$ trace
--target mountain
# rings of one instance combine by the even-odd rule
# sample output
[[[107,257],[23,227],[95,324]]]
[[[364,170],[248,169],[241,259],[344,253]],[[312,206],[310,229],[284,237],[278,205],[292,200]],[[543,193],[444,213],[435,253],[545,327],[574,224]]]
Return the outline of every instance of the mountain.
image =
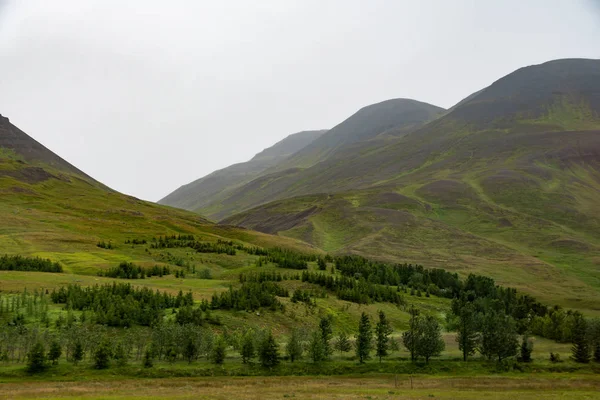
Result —
[[[566,306],[600,310],[600,136],[600,60],[567,59],[521,68],[468,97],[439,118],[414,131],[388,130],[385,140],[366,140],[341,148],[332,156],[309,168],[261,177],[239,189],[222,204],[224,222],[304,240],[332,253],[354,253],[373,256],[388,260],[406,260],[455,270],[461,273],[478,272],[495,277],[500,282],[516,286],[545,300],[557,301]],[[242,211],[231,217],[230,210]]]
[[[375,147],[395,139],[422,126],[443,113],[443,109],[429,104],[407,99],[394,99],[365,107],[289,157],[274,166],[263,171],[254,178],[220,196],[208,198],[204,206],[195,210],[214,219],[220,219],[267,202],[277,199],[305,193],[308,186],[312,189],[319,187],[325,191],[334,189],[346,173],[342,172],[336,179],[318,180],[314,171],[321,171],[333,167],[346,159],[345,153],[349,148],[365,152],[364,142],[368,142],[370,147]],[[352,179],[352,185],[359,184],[360,179]]]
[[[285,161],[277,165],[276,170],[280,171],[291,168],[307,168],[330,157],[337,151],[344,146],[374,138],[391,130],[398,135],[411,131],[434,119],[445,111],[442,108],[415,100],[398,98],[385,101],[364,107],[344,121],[336,126]]]
[[[141,249],[137,250],[123,244],[127,239],[142,238],[148,239],[161,235],[188,233],[210,240],[237,240],[258,245],[296,247],[313,251],[310,247],[293,239],[289,240],[243,229],[217,225],[194,213],[146,202],[111,190],[82,172],[43,146],[9,122],[8,118],[0,117],[0,248],[3,253],[41,256],[60,262],[70,274],[68,280],[77,280],[79,275],[94,274],[100,269],[107,268],[121,261],[130,261],[154,265],[158,259]],[[112,241],[117,248],[109,252],[97,246],[100,241]]]
[[[275,166],[321,136],[326,130],[304,131],[290,135],[281,141],[257,154],[247,162],[235,164],[212,173],[189,184],[183,186],[159,201],[160,204],[191,210],[201,210],[210,203],[224,197],[234,189],[250,181],[259,176],[261,172]]]

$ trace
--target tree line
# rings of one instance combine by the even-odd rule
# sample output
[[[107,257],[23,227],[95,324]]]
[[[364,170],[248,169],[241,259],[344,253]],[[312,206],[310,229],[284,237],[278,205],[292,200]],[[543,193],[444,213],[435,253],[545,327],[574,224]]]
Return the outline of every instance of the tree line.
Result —
[[[18,255],[11,256],[5,255],[0,258],[0,270],[11,271],[35,271],[39,272],[62,273],[63,269],[61,265],[48,259],[43,259],[39,257],[26,257]]]

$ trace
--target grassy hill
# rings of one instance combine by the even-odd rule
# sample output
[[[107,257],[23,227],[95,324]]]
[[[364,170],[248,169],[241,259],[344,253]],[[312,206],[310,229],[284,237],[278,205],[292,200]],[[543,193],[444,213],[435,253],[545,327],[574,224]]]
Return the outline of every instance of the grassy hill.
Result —
[[[442,117],[415,131],[393,139],[394,130],[388,132],[387,140],[359,142],[341,149],[332,157],[310,168],[277,176],[263,177],[248,184],[222,209],[242,209],[246,203],[254,208],[226,218],[224,222],[304,240],[330,252],[350,252],[393,260],[413,260],[462,272],[478,271],[497,278],[500,282],[518,286],[542,299],[577,308],[600,310],[600,79],[600,60],[559,60],[518,70],[464,100]],[[260,205],[267,195],[277,201]]]
[[[188,271],[185,279],[171,275],[132,281],[134,285],[173,293],[191,291],[195,300],[210,299],[213,294],[227,291],[229,287],[238,285],[239,275],[257,270],[256,265],[260,257],[240,250],[234,255],[196,252],[188,248],[151,249],[149,244],[137,245],[128,242],[136,239],[150,241],[156,237],[177,234],[190,234],[203,243],[233,242],[240,245],[268,248],[282,247],[308,254],[323,254],[322,250],[297,240],[225,225],[217,225],[194,213],[147,202],[110,190],[58,157],[3,118],[0,122],[0,202],[0,254],[45,257],[61,264],[64,273],[0,271],[0,294],[57,288],[70,284],[87,286],[124,280],[97,276],[124,261],[143,267],[166,266],[175,271]],[[288,310],[284,313],[266,313],[259,315],[242,311],[214,311],[222,324],[236,329],[241,327],[272,328],[276,332],[287,332],[300,324],[316,326],[321,315],[332,315],[336,322],[336,329],[349,331],[354,328],[361,312],[366,311],[374,318],[379,308],[388,312],[396,328],[405,327],[409,315],[392,304],[358,305],[332,297],[316,299],[317,307],[311,308],[290,302],[289,298],[281,299]],[[448,307],[448,299],[414,298],[423,308],[442,314]],[[292,280],[280,284],[287,289],[319,289],[315,285]],[[298,273],[266,263],[260,270],[265,272]],[[54,319],[59,317],[61,306],[52,306],[51,313]],[[309,262],[309,269],[317,270],[316,262]],[[98,247],[101,243],[110,244],[110,248]]]
[[[273,167],[321,136],[326,130],[304,131],[290,135],[281,141],[257,154],[250,160],[246,162],[232,165],[228,167],[214,172],[189,184],[182,186],[158,202],[162,204],[194,211],[201,210],[208,205],[226,197],[229,193],[238,187],[254,179],[267,169]]]

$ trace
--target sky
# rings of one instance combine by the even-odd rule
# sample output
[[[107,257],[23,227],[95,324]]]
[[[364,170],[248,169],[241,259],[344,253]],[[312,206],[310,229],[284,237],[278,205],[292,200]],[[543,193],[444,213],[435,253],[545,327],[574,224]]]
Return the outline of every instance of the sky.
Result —
[[[288,135],[303,130],[332,128],[363,106],[393,98],[411,98],[448,108],[463,98],[521,67],[560,58],[600,58],[600,0],[507,0],[500,2],[472,0],[258,0],[171,0],[0,0],[0,113],[31,136],[86,173],[114,189],[146,200],[157,201],[182,185],[234,163],[244,161]]]

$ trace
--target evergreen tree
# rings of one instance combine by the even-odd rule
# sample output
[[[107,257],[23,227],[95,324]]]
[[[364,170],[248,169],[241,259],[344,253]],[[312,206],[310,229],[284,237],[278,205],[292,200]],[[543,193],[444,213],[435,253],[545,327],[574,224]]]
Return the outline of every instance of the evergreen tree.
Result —
[[[143,364],[144,368],[152,368],[154,364],[153,360],[154,356],[152,349],[149,347],[148,347],[145,352],[144,355]]]
[[[382,358],[388,355],[389,345],[390,336],[393,330],[383,311],[379,311],[379,319],[377,323],[375,328],[376,344],[376,354],[380,362],[382,361]]]
[[[264,338],[261,342],[259,348],[259,359],[263,367],[268,368],[276,367],[279,363],[279,347],[272,334],[270,331]]]
[[[84,355],[84,351],[83,346],[80,341],[77,341],[73,352],[72,359],[73,363],[76,365],[82,360]]]
[[[522,342],[520,348],[520,361],[523,362],[528,363],[532,361],[532,359],[531,355],[533,350],[533,343],[527,335],[523,335],[522,340]]]
[[[317,262],[319,271],[320,270],[323,271],[325,271],[327,267],[326,261],[321,258],[318,258]]]
[[[112,356],[112,349],[109,342],[107,340],[103,340],[94,351],[94,367],[97,369],[105,369],[109,368],[110,364],[110,359]]]
[[[338,336],[335,342],[334,346],[336,350],[340,352],[340,355],[344,354],[343,353],[351,351],[352,347],[351,343],[348,336],[345,333],[341,332]]]
[[[41,342],[37,342],[30,350],[27,356],[27,371],[30,373],[37,373],[42,372],[48,368],[46,354],[44,346]]]
[[[332,353],[330,342],[333,334],[332,325],[330,317],[322,317],[319,324],[319,328],[321,335],[325,356],[327,359]]]
[[[184,348],[183,355],[184,357],[188,362],[190,364],[197,358],[199,354],[199,350],[198,347],[195,342],[192,338],[188,338],[188,339]]]
[[[573,315],[572,342],[573,340],[572,353],[572,358],[579,363],[588,363],[590,360],[590,349],[587,334],[587,322],[580,312],[575,312]]]
[[[299,335],[298,330],[294,329],[291,334],[286,347],[286,352],[291,362],[301,359],[303,352],[303,347]]]
[[[417,337],[416,348],[417,355],[425,358],[426,363],[429,363],[429,359],[435,356],[439,356],[444,349],[445,345],[441,333],[441,327],[436,319],[432,316],[425,316],[418,325],[416,339]]]
[[[255,352],[254,336],[253,332],[249,330],[243,337],[241,346],[240,353],[242,357],[242,362],[245,364],[249,363],[255,356],[256,350]]]
[[[600,362],[600,319],[595,319],[591,321],[589,329],[589,335],[591,339],[592,346],[593,358],[595,362]]]
[[[400,350],[400,346],[398,340],[392,337],[390,339],[390,351],[393,352],[397,352]]]
[[[310,340],[308,350],[309,354],[311,358],[314,363],[318,363],[325,360],[327,356],[324,342],[320,333],[318,332],[314,332]]]
[[[455,299],[453,302],[452,307],[453,311],[458,318],[457,333],[456,340],[463,355],[463,361],[467,361],[468,357],[474,355],[478,345],[479,337],[475,310],[472,303]]]
[[[402,334],[402,339],[403,343],[406,348],[410,353],[411,357],[411,361],[415,361],[417,357],[417,342],[418,329],[420,322],[419,310],[413,307],[412,306],[409,310],[410,317],[409,322],[409,329]]]
[[[48,352],[48,358],[52,363],[54,365],[58,364],[58,360],[62,354],[62,348],[59,342],[55,340],[51,344],[50,348]]]
[[[213,363],[219,365],[223,364],[226,354],[226,343],[223,337],[222,336],[217,339],[217,340],[214,345],[212,350],[211,357]]]
[[[363,363],[370,358],[370,353],[372,349],[372,333],[370,320],[366,313],[363,312],[360,319],[358,329],[358,333],[356,337],[356,354],[358,358],[360,363]]]

